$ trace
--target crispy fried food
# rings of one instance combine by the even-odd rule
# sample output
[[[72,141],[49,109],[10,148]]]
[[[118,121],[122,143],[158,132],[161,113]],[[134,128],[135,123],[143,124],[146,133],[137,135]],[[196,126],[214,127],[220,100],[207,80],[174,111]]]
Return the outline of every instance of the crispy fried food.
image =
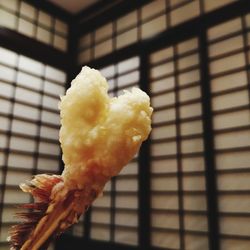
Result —
[[[30,213],[20,213],[20,217],[24,218],[24,222],[13,227],[10,232],[11,249],[34,250],[44,247],[51,238],[60,234],[71,225],[77,222],[80,216],[103,191],[104,186],[111,177],[117,175],[126,164],[132,159],[139,149],[142,142],[146,140],[151,130],[151,118],[152,110],[147,94],[137,88],[133,88],[131,92],[126,91],[119,97],[109,98],[107,93],[108,87],[106,80],[98,71],[85,66],[76,78],[72,81],[71,86],[61,100],[59,107],[61,111],[61,120],[60,139],[65,167],[62,175],[37,175],[29,182],[20,185],[22,190],[31,194],[35,198],[35,203],[22,205],[22,207],[31,209]]]

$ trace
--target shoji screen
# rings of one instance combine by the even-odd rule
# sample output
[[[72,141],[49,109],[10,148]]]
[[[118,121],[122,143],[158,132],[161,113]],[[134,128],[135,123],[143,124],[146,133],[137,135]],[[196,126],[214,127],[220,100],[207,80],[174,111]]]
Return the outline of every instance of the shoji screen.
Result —
[[[250,15],[246,15],[226,22],[211,28],[208,31],[209,56],[212,97],[212,101],[214,136],[214,140],[216,152],[216,164],[219,205],[220,244],[222,250],[245,249],[249,249],[250,243],[250,165],[250,119],[249,66],[249,47],[250,41],[249,39]]]
[[[18,186],[21,182],[31,179],[32,175],[39,173],[55,173],[59,171],[60,157],[60,148],[58,140],[58,135],[60,123],[58,106],[59,96],[64,93],[66,76],[62,71],[6,49],[0,47],[0,149],[0,167],[1,203],[0,210],[1,222],[0,245],[0,249],[9,249],[6,243],[7,232],[11,225],[16,223],[17,219],[13,216],[15,211],[15,205],[31,201],[30,196],[22,192]]]
[[[131,245],[138,245],[138,170],[137,155],[121,172],[118,176],[112,179],[106,186],[103,197],[99,197],[93,205],[91,209],[90,236],[91,239],[109,241]],[[109,94],[111,97],[119,95],[126,89],[130,89],[134,86],[138,86],[139,76],[139,57],[134,57],[107,67],[101,69],[102,74],[106,77],[109,83]]]
[[[147,4],[116,19],[84,34],[79,38],[78,49],[78,61],[79,65],[83,64],[106,55],[120,49],[137,42],[143,40],[153,37],[160,33],[178,25],[188,21],[200,15],[214,10],[236,1],[238,0],[157,0],[153,0]]]
[[[160,33],[208,12],[215,10],[238,0],[157,0],[153,0],[147,4],[116,19],[84,34],[79,38],[78,49],[78,61],[79,65],[83,64],[111,53],[137,42],[143,40],[153,37]]]
[[[150,38],[171,27],[193,18],[200,14],[200,4],[198,0],[179,1],[173,0],[169,1],[159,0],[155,0],[150,3],[115,20],[109,23],[97,28],[94,32],[90,32],[82,35],[79,40],[79,54],[78,59],[79,65],[101,57],[108,54],[121,49],[136,42]]]
[[[203,135],[200,79],[198,39],[194,38],[154,52],[150,56],[150,87],[152,104],[154,108],[153,121],[153,129],[151,135],[151,238],[152,246],[170,249],[208,249],[208,235],[206,194],[205,181],[203,147]]]
[[[14,30],[24,35],[35,39],[39,41],[47,44],[65,52],[67,51],[67,45],[68,27],[66,23],[59,19],[41,10],[36,8],[22,0],[12,0],[8,1],[4,0],[0,0],[0,26],[10,29]]]

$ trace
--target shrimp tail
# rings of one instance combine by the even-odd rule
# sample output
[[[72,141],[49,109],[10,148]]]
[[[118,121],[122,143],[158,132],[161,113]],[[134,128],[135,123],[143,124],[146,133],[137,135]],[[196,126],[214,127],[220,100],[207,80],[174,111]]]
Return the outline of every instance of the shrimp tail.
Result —
[[[93,201],[97,196],[97,191],[87,184],[81,189],[69,189],[60,175],[49,175],[43,174],[41,175],[37,175],[29,182],[20,185],[20,187],[23,191],[31,194],[36,202],[21,205],[21,208],[28,209],[28,212],[21,212],[17,213],[17,216],[25,220],[21,223],[12,227],[10,233],[9,240],[11,244],[11,250],[28,250],[47,249],[47,244],[54,238],[58,236],[74,223],[78,222],[79,218],[83,212],[85,212]]]
[[[32,180],[25,183],[20,184],[20,188],[25,192],[30,193],[33,197],[35,203],[29,203],[23,204],[18,206],[19,209],[23,209],[24,211],[15,213],[17,217],[23,220],[22,222],[18,224],[11,227],[9,234],[8,240],[11,245],[11,250],[17,250],[21,248],[26,240],[27,240],[39,221],[43,218],[47,210],[51,200],[51,195],[52,189],[59,183],[63,181],[60,175],[52,175],[43,174],[39,175],[36,175]]]

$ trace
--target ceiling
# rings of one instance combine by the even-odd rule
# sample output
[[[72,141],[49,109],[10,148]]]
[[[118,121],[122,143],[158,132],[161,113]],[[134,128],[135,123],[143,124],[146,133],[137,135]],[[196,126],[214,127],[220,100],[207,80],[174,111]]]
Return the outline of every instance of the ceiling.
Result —
[[[47,1],[51,2],[56,5],[73,14],[75,14],[79,12],[84,9],[88,8],[88,7],[101,0],[49,0]]]

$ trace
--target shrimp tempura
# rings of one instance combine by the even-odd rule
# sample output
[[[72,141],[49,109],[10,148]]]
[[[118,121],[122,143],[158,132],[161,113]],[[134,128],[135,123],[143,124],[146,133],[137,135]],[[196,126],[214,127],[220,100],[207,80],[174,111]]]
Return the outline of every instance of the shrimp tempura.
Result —
[[[151,118],[152,110],[147,94],[137,88],[133,88],[131,92],[126,91],[119,97],[109,98],[107,93],[108,87],[106,79],[96,70],[84,66],[78,76],[72,81],[71,86],[61,100],[59,107],[61,111],[61,120],[60,139],[65,167],[62,175],[37,175],[29,182],[20,185],[21,189],[32,194],[36,203],[22,205],[22,207],[32,209],[30,213],[18,213],[26,221],[11,228],[9,239],[13,250],[36,250],[47,245],[50,239],[60,234],[70,226],[78,221],[81,215],[102,192],[104,186],[111,177],[117,175],[126,164],[132,159],[139,149],[142,142],[146,140],[151,130]]]

